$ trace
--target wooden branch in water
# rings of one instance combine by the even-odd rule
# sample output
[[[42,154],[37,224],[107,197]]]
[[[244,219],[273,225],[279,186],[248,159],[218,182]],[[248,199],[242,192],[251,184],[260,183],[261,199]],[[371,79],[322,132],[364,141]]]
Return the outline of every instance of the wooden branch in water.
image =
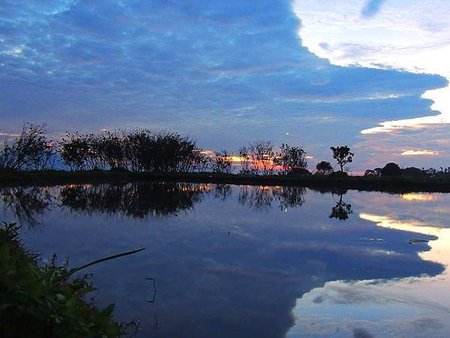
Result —
[[[141,248],[139,249],[138,249],[114,255],[99,259],[86,264],[79,267],[74,268],[69,271],[69,276],[83,269],[96,264],[121,257],[126,256],[137,253],[141,251],[145,250],[145,248]]]

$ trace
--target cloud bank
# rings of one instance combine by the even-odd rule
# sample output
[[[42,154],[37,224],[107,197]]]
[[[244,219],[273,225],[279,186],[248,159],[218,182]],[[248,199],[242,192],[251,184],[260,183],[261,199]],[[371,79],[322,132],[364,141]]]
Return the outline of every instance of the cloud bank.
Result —
[[[57,134],[69,130],[92,131],[103,129],[144,127],[172,129],[196,137],[203,148],[233,150],[253,139],[270,139],[277,143],[285,142],[301,144],[318,160],[330,159],[329,146],[336,144],[355,144],[360,131],[388,118],[400,119],[431,114],[430,101],[420,98],[424,91],[445,86],[445,80],[438,76],[415,74],[400,71],[336,66],[310,52],[297,37],[301,23],[288,0],[250,2],[234,1],[118,1],[46,1],[19,1],[5,0],[0,11],[0,132],[16,132],[24,121],[47,122],[50,130]]]

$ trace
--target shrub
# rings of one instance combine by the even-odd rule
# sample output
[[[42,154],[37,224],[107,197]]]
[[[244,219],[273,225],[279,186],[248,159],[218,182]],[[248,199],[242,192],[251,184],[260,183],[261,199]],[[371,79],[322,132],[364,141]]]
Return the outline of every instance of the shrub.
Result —
[[[18,227],[14,224],[6,224],[0,230],[0,331],[2,337],[39,337],[118,337],[125,333],[126,325],[120,324],[112,319],[113,305],[100,310],[84,299],[87,294],[94,290],[87,276],[71,279],[71,272],[64,266],[57,266],[55,255],[49,265],[38,267],[36,256],[25,250],[18,237]]]
[[[51,141],[47,140],[45,125],[35,125],[28,123],[23,125],[21,134],[13,142],[5,142],[2,149],[0,151],[0,169],[7,170],[41,170],[47,168],[55,152]]]

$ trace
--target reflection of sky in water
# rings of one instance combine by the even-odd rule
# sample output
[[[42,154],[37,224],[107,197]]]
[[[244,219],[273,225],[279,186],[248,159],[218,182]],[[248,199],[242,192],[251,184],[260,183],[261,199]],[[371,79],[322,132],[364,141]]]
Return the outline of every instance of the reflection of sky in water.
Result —
[[[437,276],[411,277],[391,280],[341,281],[328,282],[322,287],[311,290],[298,299],[294,312],[297,322],[287,335],[292,337],[303,336],[333,336],[337,337],[353,335],[362,337],[379,336],[426,337],[447,337],[450,330],[450,324],[448,320],[450,313],[450,300],[449,293],[450,281],[448,267],[450,260],[450,233],[448,217],[449,196],[444,194],[408,194],[402,196],[367,193],[359,195],[355,203],[361,205],[359,217],[363,220],[374,222],[378,227],[411,232],[411,239],[422,240],[428,235],[437,237],[429,242],[430,250],[419,254],[426,261],[438,262],[446,267],[445,272]],[[419,242],[413,245],[420,246],[425,244]]]
[[[444,284],[447,278],[441,265],[428,260],[428,244],[407,244],[411,238],[434,239],[437,234],[424,235],[378,226],[375,222],[357,217],[363,213],[398,220],[414,219],[443,227],[446,214],[434,210],[444,210],[449,201],[446,195],[432,194],[433,198],[421,201],[420,197],[411,198],[385,194],[348,192],[342,200],[352,205],[353,212],[346,221],[329,218],[332,209],[340,200],[340,196],[299,189],[236,187],[195,186],[169,187],[143,185],[124,189],[102,186],[77,190],[49,189],[54,198],[48,207],[34,201],[41,213],[34,226],[23,228],[24,243],[47,257],[56,251],[60,258],[69,256],[72,267],[100,257],[146,246],[145,252],[89,268],[98,290],[96,299],[100,305],[117,302],[117,315],[122,319],[140,319],[142,336],[225,337],[283,337],[293,325],[292,336],[315,333],[328,336],[339,328],[338,335],[348,336],[349,331],[363,334],[365,329],[377,332],[374,327],[390,320],[386,330],[399,330],[409,317],[415,326],[432,323],[422,321],[429,314],[439,322],[438,313],[447,313],[448,288],[427,299],[430,294],[429,285]],[[156,278],[157,292],[155,304],[144,301],[152,299],[153,289],[148,277]],[[16,218],[9,209],[5,209],[2,218],[7,222]],[[425,274],[438,277],[417,277]],[[134,205],[127,203],[132,197]],[[414,291],[416,298],[409,297]]]

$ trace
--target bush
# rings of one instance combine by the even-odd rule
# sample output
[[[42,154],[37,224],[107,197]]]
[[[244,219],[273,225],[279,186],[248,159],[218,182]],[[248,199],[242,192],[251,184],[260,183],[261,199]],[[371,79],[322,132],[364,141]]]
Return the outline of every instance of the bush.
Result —
[[[23,125],[21,134],[12,142],[5,142],[0,152],[0,169],[5,170],[42,170],[48,167],[55,152],[51,141],[47,140],[45,125],[35,125],[28,123]]]
[[[70,279],[71,273],[65,266],[57,266],[55,255],[50,264],[43,267],[38,266],[36,256],[25,250],[18,237],[18,227],[14,224],[6,224],[0,231],[0,331],[2,337],[119,337],[125,333],[126,325],[117,323],[112,318],[113,304],[102,310],[98,309],[84,299],[87,294],[94,290],[87,275],[80,278]]]
[[[320,161],[316,166],[317,174],[320,175],[328,175],[332,173],[333,173],[333,168],[329,162],[325,161]]]
[[[348,174],[346,172],[340,171],[336,171],[338,172],[333,172],[328,176],[335,178],[343,178],[348,177]]]
[[[388,177],[397,176],[401,176],[402,173],[400,167],[395,163],[392,162],[387,164],[381,169],[381,177]]]

